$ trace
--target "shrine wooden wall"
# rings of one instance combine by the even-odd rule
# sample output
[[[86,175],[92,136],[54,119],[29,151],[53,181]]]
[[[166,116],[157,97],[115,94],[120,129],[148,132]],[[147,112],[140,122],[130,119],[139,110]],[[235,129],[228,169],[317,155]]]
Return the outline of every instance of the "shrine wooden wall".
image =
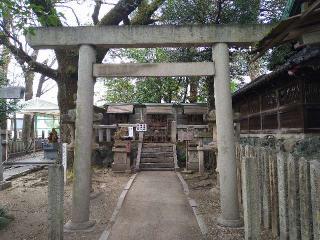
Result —
[[[267,80],[259,87],[253,88],[249,88],[245,91],[233,97],[233,101],[234,111],[240,114],[239,118],[241,133],[272,133],[276,132],[285,133],[301,133],[320,132],[320,84],[319,73],[310,71],[298,76],[290,76],[286,73],[280,75],[277,79]]]

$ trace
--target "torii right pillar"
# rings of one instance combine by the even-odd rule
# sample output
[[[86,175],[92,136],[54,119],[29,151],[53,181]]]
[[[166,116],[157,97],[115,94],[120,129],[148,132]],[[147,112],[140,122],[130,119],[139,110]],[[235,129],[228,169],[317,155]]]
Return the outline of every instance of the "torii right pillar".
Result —
[[[227,43],[218,43],[214,45],[212,50],[213,54],[213,59],[215,66],[215,73],[214,82],[215,98],[216,120],[217,129],[218,163],[218,167],[220,187],[220,194],[221,214],[218,219],[218,223],[223,226],[230,227],[240,227],[243,223],[240,217],[237,184],[236,169],[235,146],[235,140],[233,124],[233,118],[232,101],[230,81],[229,50]]]

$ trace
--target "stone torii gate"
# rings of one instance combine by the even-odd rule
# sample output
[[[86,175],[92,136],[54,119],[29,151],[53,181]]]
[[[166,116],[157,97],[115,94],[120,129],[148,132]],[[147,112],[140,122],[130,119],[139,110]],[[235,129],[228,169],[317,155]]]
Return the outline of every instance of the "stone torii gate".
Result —
[[[78,84],[76,112],[75,153],[73,194],[72,207],[72,219],[64,227],[69,230],[86,230],[94,225],[94,221],[89,219],[89,209],[90,201],[89,197],[91,177],[90,172],[91,147],[92,135],[93,98],[95,78],[102,76],[147,76],[151,75],[158,76],[214,75],[215,100],[220,187],[221,215],[218,220],[221,225],[231,227],[236,227],[241,225],[237,192],[237,185],[232,103],[230,83],[229,55],[228,46],[238,46],[247,47],[262,39],[264,35],[270,31],[272,26],[268,25],[194,25],[190,26],[117,26],[85,27],[37,28],[34,35],[28,35],[27,40],[32,47],[38,49],[47,49],[71,47],[79,47]],[[111,65],[96,64],[96,47],[115,48],[180,47],[190,46],[206,46],[213,47],[213,63],[138,64]]]

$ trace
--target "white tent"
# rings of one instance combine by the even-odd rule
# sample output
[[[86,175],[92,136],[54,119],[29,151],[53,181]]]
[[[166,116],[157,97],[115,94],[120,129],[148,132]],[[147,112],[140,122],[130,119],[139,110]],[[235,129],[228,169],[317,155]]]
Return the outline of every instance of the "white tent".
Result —
[[[56,115],[60,115],[60,113],[58,105],[41,99],[39,98],[35,98],[30,100],[23,102],[22,105],[22,109],[18,112],[25,114],[34,114],[38,113],[41,114]]]

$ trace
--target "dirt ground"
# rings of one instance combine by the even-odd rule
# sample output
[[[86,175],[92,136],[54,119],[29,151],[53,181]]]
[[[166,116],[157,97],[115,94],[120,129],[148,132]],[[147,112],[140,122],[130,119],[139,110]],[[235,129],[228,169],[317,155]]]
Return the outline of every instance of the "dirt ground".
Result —
[[[243,228],[238,228],[234,229],[224,228],[217,225],[216,219],[220,214],[220,209],[219,190],[217,187],[216,177],[212,175],[206,174],[202,176],[197,173],[192,174],[182,174],[187,183],[189,187],[190,193],[190,197],[194,199],[197,203],[199,212],[203,217],[209,231],[207,238],[209,240],[239,240],[244,239],[244,232]]]
[[[47,198],[48,170],[44,169],[13,180],[11,188],[0,192],[0,202],[15,219],[6,229],[0,231],[0,240],[40,240],[48,239],[47,232],[47,206],[48,200]],[[129,174],[115,174],[107,169],[95,169],[93,175],[93,179],[92,183],[95,197],[91,201],[91,206],[90,210],[91,214],[90,219],[96,220],[95,228],[93,232],[77,234],[73,233],[65,233],[64,239],[69,240],[88,239],[99,239],[100,235],[105,229],[114,209],[120,195],[130,176]],[[72,197],[71,199],[72,184],[69,183],[65,188],[64,201],[64,206],[65,222],[70,219]]]

